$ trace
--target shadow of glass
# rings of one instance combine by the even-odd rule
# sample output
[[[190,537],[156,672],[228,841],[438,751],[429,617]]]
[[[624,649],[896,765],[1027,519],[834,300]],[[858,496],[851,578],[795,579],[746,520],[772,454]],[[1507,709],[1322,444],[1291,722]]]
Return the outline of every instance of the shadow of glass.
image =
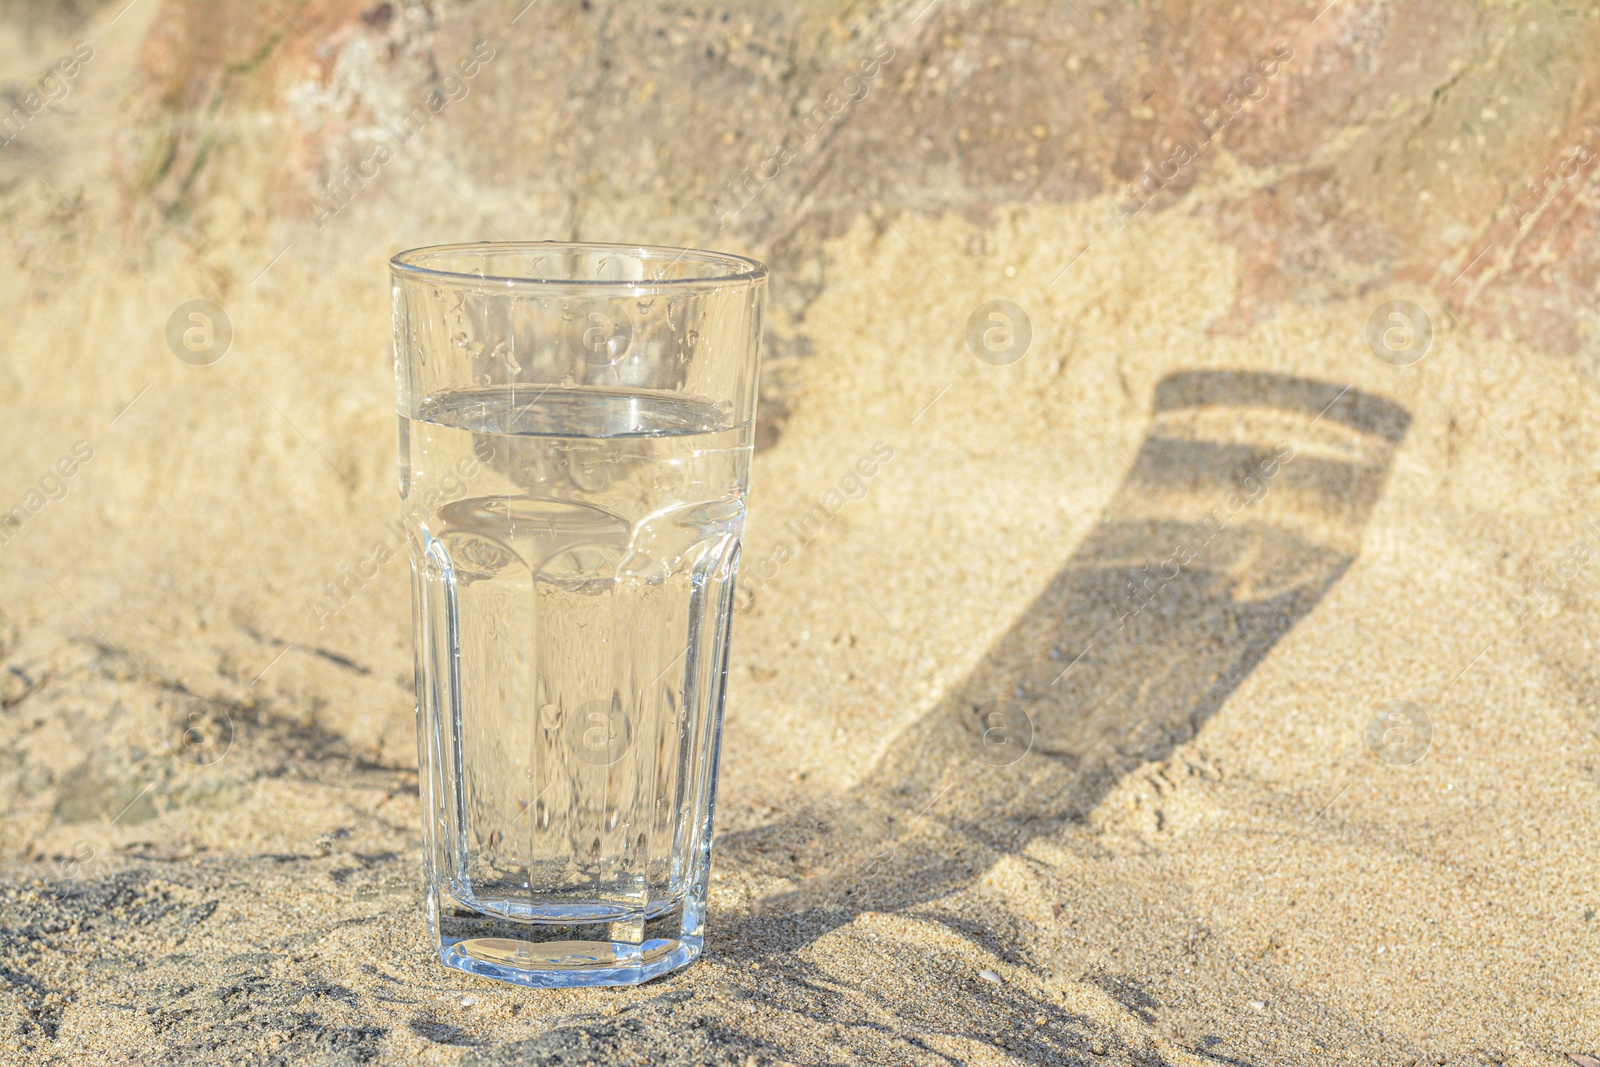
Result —
[[[463,1063],[567,1063],[578,1053],[621,1059],[696,1034],[704,1046],[684,1046],[681,1063],[731,1049],[811,1063],[819,1040],[835,1053],[822,1061],[966,1062],[981,1047],[1029,1061],[1164,1063],[1147,1043],[1069,1010],[1043,983],[974,972],[962,953],[925,950],[941,928],[1013,967],[1036,968],[1020,916],[1001,916],[992,930],[955,912],[923,910],[903,929],[845,929],[861,911],[896,911],[935,900],[980,878],[998,859],[1085,816],[1122,777],[1189,740],[1290,629],[1311,611],[1352,562],[1410,418],[1394,403],[1329,383],[1262,373],[1183,372],[1160,382],[1146,439],[1103,517],[1037,598],[948,696],[901,735],[859,787],[831,807],[796,812],[775,825],[717,839],[719,860],[799,884],[740,918],[714,918],[710,952],[731,960],[768,961],[758,970],[730,970],[721,994],[735,1009],[711,1011],[691,972],[664,980],[667,992],[617,1018],[576,1020],[528,1042],[469,1053]],[[1085,977],[1149,1025],[1158,999],[1126,975],[1097,972]],[[737,1008],[754,1005],[797,1028],[781,1042]],[[815,955],[795,951],[835,931],[848,941]],[[878,954],[880,965],[845,978],[835,971],[841,955],[854,967]],[[1197,1049],[1215,1063],[1244,1062]]]
[[[800,882],[794,890],[767,899],[760,910],[801,913],[790,934],[809,942],[863,910],[894,910],[939,897],[982,875],[997,859],[1086,815],[1123,776],[1189,740],[1291,628],[1311,611],[1353,561],[1410,416],[1391,401],[1332,383],[1259,372],[1185,371],[1165,377],[1156,389],[1151,422],[1132,468],[1095,527],[1038,597],[962,683],[896,740],[869,776],[832,811],[800,813],[789,821],[717,841],[723,860]],[[943,828],[936,834],[914,832],[925,819]]]

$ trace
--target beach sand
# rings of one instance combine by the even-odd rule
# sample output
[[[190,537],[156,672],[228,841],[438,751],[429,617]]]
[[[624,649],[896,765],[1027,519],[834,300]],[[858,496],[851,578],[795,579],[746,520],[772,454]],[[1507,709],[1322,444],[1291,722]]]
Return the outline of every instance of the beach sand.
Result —
[[[509,4],[143,3],[3,9],[3,81],[19,90],[84,40],[93,50],[64,95],[0,150],[0,508],[26,512],[0,546],[0,1062],[24,1064],[1561,1064],[1600,1052],[1600,896],[1586,877],[1600,786],[1596,573],[1600,560],[1597,181],[1575,153],[1600,117],[1600,19],[1554,7],[1388,4],[1115,7],[688,9]],[[731,660],[706,956],[689,970],[633,990],[532,992],[442,969],[423,930],[407,574],[397,537],[387,255],[425,242],[505,238],[652,241],[749,252],[773,266],[760,430]],[[1158,189],[1136,183],[1253,71],[1259,97]],[[189,299],[224,308],[233,339],[204,367],[173,358],[167,320]],[[1032,335],[1025,350],[978,358],[987,300],[1017,308]],[[387,126],[454,70],[445,106],[408,142]],[[1432,338],[1386,349],[1387,301],[1420,309]],[[388,136],[394,158],[331,198],[329,180]],[[854,87],[813,136],[790,123]],[[767,180],[761,162],[787,136],[795,156]],[[866,455],[886,456],[869,479],[842,481]],[[830,517],[810,536],[795,531],[820,500]],[[330,612],[326,584],[359,575]],[[455,63],[491,45],[470,79]]]

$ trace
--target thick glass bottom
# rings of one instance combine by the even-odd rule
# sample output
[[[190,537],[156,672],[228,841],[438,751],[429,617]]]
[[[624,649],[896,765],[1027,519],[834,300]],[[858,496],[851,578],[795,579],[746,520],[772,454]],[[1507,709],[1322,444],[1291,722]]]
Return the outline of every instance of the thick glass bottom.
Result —
[[[595,901],[585,905],[572,902],[515,909],[472,907],[442,892],[431,915],[442,964],[465,972],[535,988],[637,985],[680,969],[699,957],[702,945],[700,907],[694,899],[658,902],[647,910],[633,910]]]
[[[700,956],[701,940],[660,939],[639,944],[596,941],[531,941],[507,938],[474,938],[441,943],[440,958],[444,965],[469,973],[534,988],[556,988],[636,985],[683,968]]]

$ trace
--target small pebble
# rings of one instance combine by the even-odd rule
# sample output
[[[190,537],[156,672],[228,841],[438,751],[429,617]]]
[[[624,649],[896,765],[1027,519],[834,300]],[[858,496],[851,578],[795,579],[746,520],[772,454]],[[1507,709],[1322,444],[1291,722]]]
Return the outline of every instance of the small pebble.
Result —
[[[477,1000],[475,996],[469,996],[471,995],[462,997],[461,1002],[461,1007],[470,1007],[476,1004]]]
[[[1252,1000],[1247,1002],[1248,1006],[1253,1010],[1259,1012],[1265,1012],[1266,1008],[1265,1002],[1260,1000]]]
[[[1103,1056],[1107,1055],[1107,1048],[1103,1043],[1095,1042],[1090,1045],[1089,1050],[1093,1055],[1099,1056]]]
[[[996,984],[1000,984],[1002,980],[999,974],[992,970],[987,968],[980,971],[979,977],[986,981]]]

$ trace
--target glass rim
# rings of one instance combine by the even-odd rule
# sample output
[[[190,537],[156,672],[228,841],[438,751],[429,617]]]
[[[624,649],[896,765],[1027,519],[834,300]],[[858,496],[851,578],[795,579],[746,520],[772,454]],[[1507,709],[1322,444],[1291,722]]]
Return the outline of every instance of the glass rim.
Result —
[[[560,289],[606,289],[647,290],[721,286],[751,286],[764,281],[769,271],[762,262],[734,254],[705,249],[637,244],[555,241],[461,242],[414,247],[394,254],[389,261],[391,273],[397,277],[439,284],[537,290]],[[705,267],[709,272],[689,277],[653,279],[590,278],[553,278],[517,275],[488,275],[427,265],[428,259],[513,253],[552,252],[593,252],[634,253],[647,260],[687,261]]]

